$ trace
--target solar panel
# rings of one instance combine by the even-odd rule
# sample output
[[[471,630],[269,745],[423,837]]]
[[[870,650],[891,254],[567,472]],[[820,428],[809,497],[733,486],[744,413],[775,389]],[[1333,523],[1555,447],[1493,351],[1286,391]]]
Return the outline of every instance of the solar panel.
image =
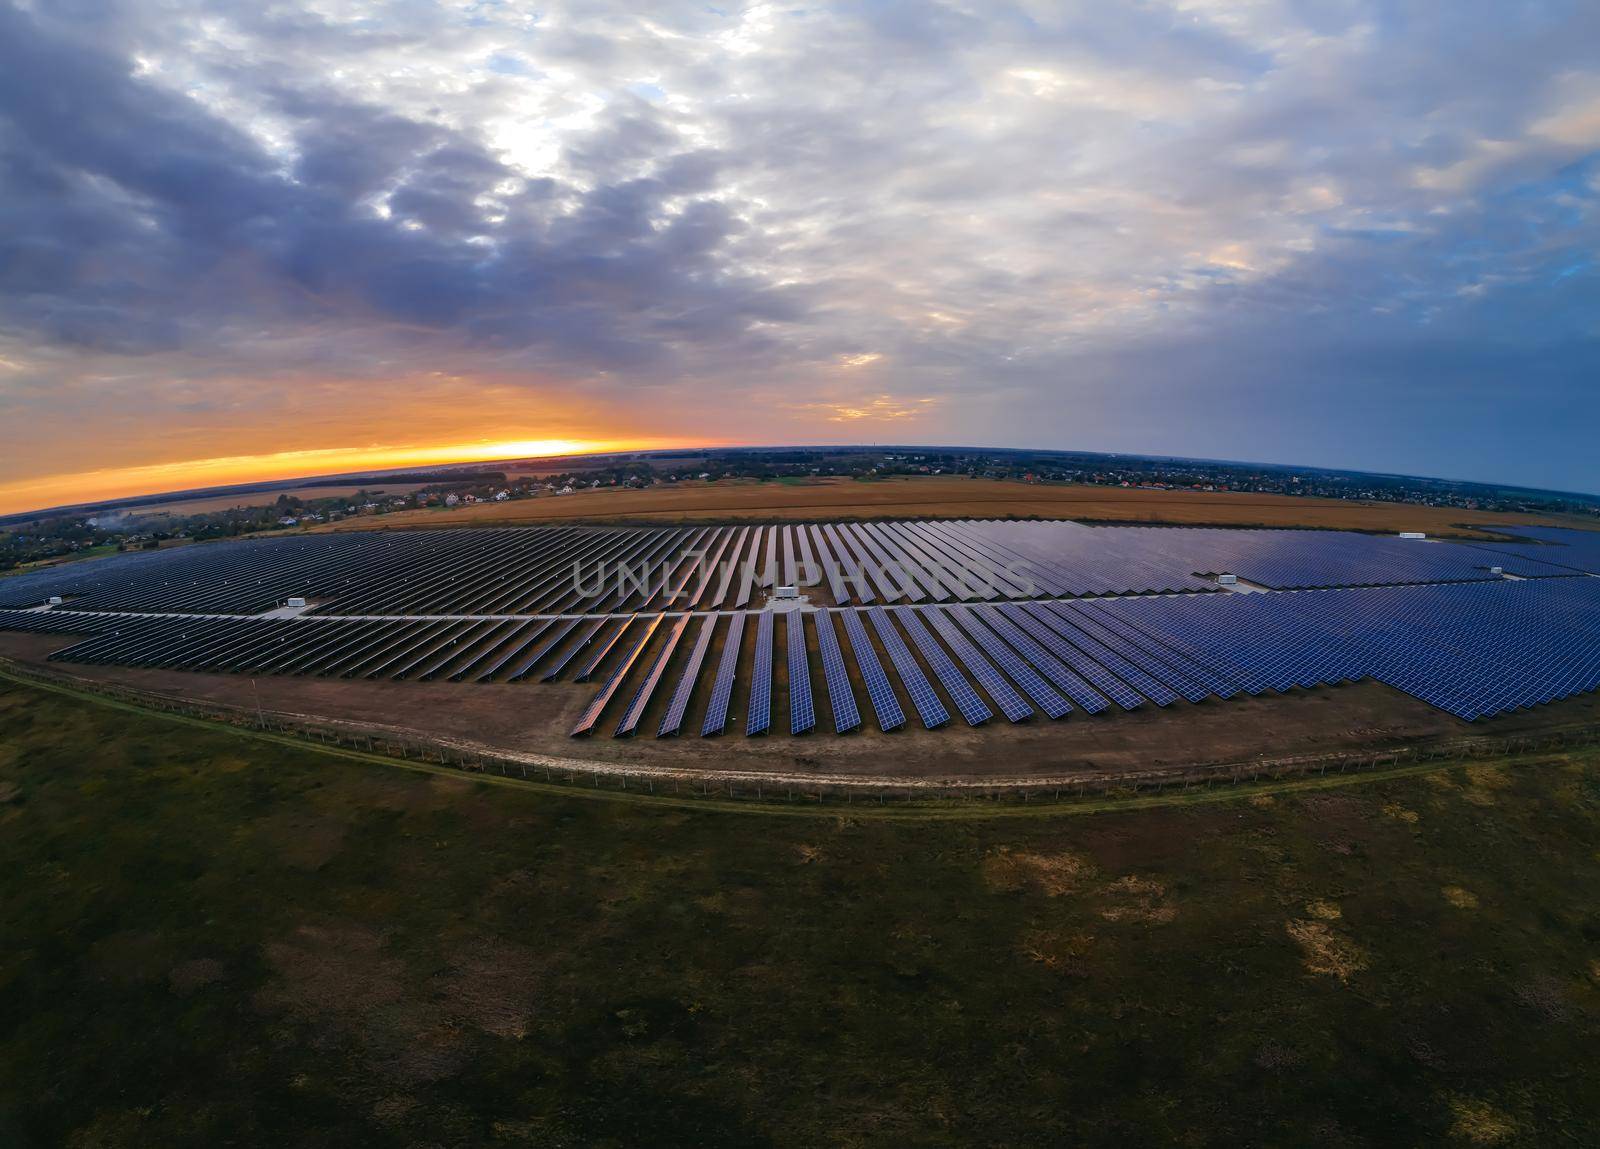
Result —
[[[614,625],[611,620],[604,618],[590,620],[580,620],[588,624],[579,630],[577,640],[542,676],[541,681],[548,682],[557,680],[571,663],[576,661],[588,650],[598,634],[609,625]]]
[[[853,610],[843,610],[838,613],[844,622],[846,634],[880,728],[885,732],[902,728],[905,723],[905,716],[863,624],[860,620],[860,612]]]
[[[674,620],[662,645],[652,660],[634,693],[614,733],[615,737],[627,737],[633,734],[690,619],[690,615],[682,614]],[[643,641],[648,641],[649,633],[654,631],[661,621],[661,615],[652,620]]]
[[[918,611],[918,617],[933,629],[943,641],[961,671],[972,676],[1011,722],[1025,721],[1034,714],[1033,708],[968,638],[943,612],[933,608],[924,608]]]
[[[593,641],[586,655],[581,661],[573,677],[573,682],[585,682],[590,678],[632,625],[641,616],[634,614],[623,619],[608,623],[608,628]]]
[[[643,627],[633,627],[633,619],[629,620],[622,631],[632,631],[634,636],[625,643],[619,661],[604,679],[595,697],[582,713],[570,733],[575,737],[590,733],[598,722],[604,710],[630,671],[638,656],[664,616],[657,614],[650,616]]]
[[[1062,695],[979,620],[970,608],[950,608],[948,614],[1026,693],[1031,700],[1050,717],[1057,720],[1072,711],[1072,706]]]
[[[862,721],[850,686],[848,672],[834,626],[833,611],[823,610],[816,613],[814,620],[819,652],[823,664],[825,685],[834,722],[835,733],[844,733],[858,729]]]
[[[820,557],[836,602],[986,600],[980,607],[915,615],[926,639],[890,619],[883,646],[924,721],[948,720],[941,700],[973,697],[1009,715],[1119,706],[1302,688],[1372,676],[1470,721],[1594,689],[1600,680],[1600,596],[1584,573],[1600,573],[1600,532],[1524,527],[1526,542],[1423,542],[1335,532],[1088,526],[1067,522],[956,520],[796,527],[553,527],[344,533],[232,541],[28,572],[0,581],[0,627],[82,635],[54,656],[66,661],[203,671],[516,682],[533,676],[599,675],[640,626],[602,617],[606,603],[653,603],[678,590],[689,608],[750,600],[755,578],[796,580]],[[883,625],[846,613],[844,630],[881,726],[904,722],[892,681],[867,635]],[[661,576],[649,586],[601,584],[600,571],[620,563],[649,566]],[[850,686],[825,648],[831,638],[847,668],[835,622],[827,615],[829,639],[817,631],[825,684]],[[791,726],[805,727],[809,679],[809,662],[791,701]],[[1212,579],[1222,570],[1275,592],[1226,593]],[[299,617],[259,617],[293,594],[313,602]],[[695,675],[678,683],[686,706],[712,641],[702,622],[694,646],[707,645]],[[38,606],[57,594],[70,603],[35,615],[5,609]],[[1066,595],[1124,595],[1066,604]],[[728,669],[727,691],[741,680],[737,661]],[[960,569],[974,571],[979,586],[961,583]],[[896,567],[910,572],[906,586],[894,586]]]
[[[932,730],[949,722],[949,714],[881,606],[868,607],[869,618],[925,727]],[[863,649],[863,644],[854,644],[859,658]]]
[[[974,615],[979,618],[1071,700],[1090,714],[1100,714],[1111,706],[1106,697],[1042,645],[992,606],[985,605],[973,609]]]
[[[1074,646],[1159,706],[1165,706],[1177,700],[1177,693],[1154,679],[1130,658],[1120,640],[1102,641],[1075,624],[1076,613],[1068,604],[1041,603],[1036,616]]]
[[[998,608],[1006,618],[1100,692],[1126,710],[1135,709],[1144,703],[1144,698],[1078,649],[1065,641],[1036,615],[1034,604],[1002,604]]]
[[[665,713],[658,728],[657,737],[675,736],[679,733],[689,701],[698,681],[702,666],[718,620],[713,616],[697,622],[699,632]]]
[[[703,737],[722,733],[726,726],[730,699],[741,646],[746,615],[739,613],[731,616],[719,665],[701,731]]]
[[[560,646],[584,620],[579,618],[555,620],[546,636],[525,654],[515,659],[508,667],[504,681],[509,683],[521,681],[532,674],[544,657]]]
[[[530,649],[545,635],[554,624],[554,620],[531,620],[527,628],[502,650],[500,657],[489,660],[473,669],[477,671],[472,681],[488,681],[498,672],[514,662],[521,654]]]
[[[928,632],[917,613],[910,607],[895,608],[896,615],[966,721],[971,725],[980,725],[993,717],[993,713],[978,695],[954,663]]]
[[[786,647],[790,711],[790,734],[800,734],[812,731],[816,724],[804,630],[804,614],[796,609],[787,614]]]
[[[773,614],[769,611],[762,611],[757,616],[757,631],[746,723],[746,736],[765,734],[771,727],[771,695],[773,660]]]

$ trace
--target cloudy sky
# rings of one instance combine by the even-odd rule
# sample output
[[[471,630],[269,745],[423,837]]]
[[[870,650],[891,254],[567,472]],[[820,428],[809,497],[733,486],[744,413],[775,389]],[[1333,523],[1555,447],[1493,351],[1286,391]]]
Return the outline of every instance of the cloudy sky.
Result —
[[[1106,449],[1337,465],[1600,490],[1600,4],[1531,2],[1395,3],[1241,0],[987,4],[431,3],[0,0],[0,510],[107,494],[471,453],[502,442],[946,442]]]

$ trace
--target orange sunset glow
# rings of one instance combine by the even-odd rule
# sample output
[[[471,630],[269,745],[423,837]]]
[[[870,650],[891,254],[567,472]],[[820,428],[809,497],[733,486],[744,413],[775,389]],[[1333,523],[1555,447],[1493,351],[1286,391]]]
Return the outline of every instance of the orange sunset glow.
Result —
[[[134,497],[216,486],[400,468],[638,450],[679,448],[705,444],[662,438],[616,439],[551,438],[547,439],[483,440],[440,444],[386,445],[285,451],[245,455],[232,455],[64,474],[0,484],[0,515],[48,507]]]

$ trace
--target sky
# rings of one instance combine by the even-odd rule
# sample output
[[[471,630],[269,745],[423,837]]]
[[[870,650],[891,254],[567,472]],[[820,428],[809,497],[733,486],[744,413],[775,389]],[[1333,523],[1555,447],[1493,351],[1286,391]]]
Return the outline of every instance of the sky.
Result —
[[[1600,492],[1600,4],[1506,1],[1429,4],[1277,0],[929,4],[431,3],[0,0],[0,512],[213,483],[498,454],[710,443],[952,443],[1174,454],[1374,469]]]

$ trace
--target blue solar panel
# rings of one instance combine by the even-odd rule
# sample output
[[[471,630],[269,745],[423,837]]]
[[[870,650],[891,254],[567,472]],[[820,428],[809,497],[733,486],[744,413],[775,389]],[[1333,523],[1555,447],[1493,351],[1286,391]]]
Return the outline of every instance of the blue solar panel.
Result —
[[[868,615],[879,638],[925,727],[932,730],[949,722],[949,714],[881,606],[868,607]],[[853,643],[859,659],[865,644]]]
[[[822,610],[815,615],[814,620],[818,641],[818,646],[824,669],[824,680],[834,721],[835,733],[843,733],[857,729],[861,724],[861,717],[850,686],[848,673],[834,626],[832,610]]]
[[[735,672],[739,658],[746,615],[739,613],[731,616],[718,669],[701,731],[702,736],[719,734],[725,729]]]
[[[1088,682],[992,606],[985,605],[974,609],[973,613],[1069,698],[1090,714],[1100,714],[1111,706],[1106,697],[1092,687]]]
[[[1160,687],[1191,702],[1199,702],[1210,695],[1211,691],[1192,676],[1179,668],[1172,659],[1166,658],[1135,634],[1131,637],[1102,621],[1101,616],[1080,603],[1058,603],[1053,605],[1057,613],[1070,621],[1075,628],[1108,649],[1116,652],[1118,656]]]
[[[814,729],[816,724],[804,631],[804,615],[797,609],[787,614],[786,646],[790,708],[790,729],[792,734],[807,733]]]
[[[1069,713],[1073,707],[1062,695],[979,620],[978,616],[968,607],[949,609],[949,617],[961,626],[972,639],[1020,686],[1032,701],[1051,718],[1058,719]]]
[[[516,682],[530,677],[601,674],[642,625],[604,617],[610,603],[654,603],[681,589],[680,607],[750,599],[755,575],[793,580],[815,557],[844,569],[827,575],[836,600],[1036,600],[908,616],[845,617],[845,630],[881,725],[891,728],[905,718],[868,635],[875,627],[923,721],[945,721],[944,691],[972,718],[971,697],[1015,718],[1030,708],[1061,714],[1068,701],[1092,712],[1116,705],[1304,688],[1375,677],[1468,720],[1564,698],[1600,684],[1600,592],[1582,572],[1600,573],[1600,532],[1519,527],[1528,541],[1433,542],[1329,532],[1083,526],[1071,522],[970,521],[757,528],[559,528],[376,532],[239,541],[26,573],[0,583],[0,604],[38,605],[54,594],[70,599],[49,622],[0,613],[0,626],[86,635],[56,656],[64,660],[194,670]],[[651,587],[580,585],[620,563],[653,563],[666,577]],[[724,693],[708,711],[708,731],[720,730],[740,671],[736,637],[734,659],[718,665]],[[790,726],[806,729],[810,663],[795,667]],[[694,646],[704,647],[667,731],[678,729],[712,642],[702,623]],[[257,617],[292,594],[312,599],[312,614],[295,618]],[[1226,594],[1213,580],[1223,570],[1279,591]],[[830,691],[841,680],[819,629],[819,652]],[[861,717],[848,690],[835,707],[835,725]],[[1111,592],[1125,596],[1072,603],[1041,600]],[[109,631],[66,616],[113,618]]]
[[[835,557],[822,527],[814,525],[807,528],[812,539],[820,569],[827,582],[834,601],[840,604],[848,603],[851,599],[841,576],[840,563]]]
[[[771,695],[773,660],[773,614],[768,610],[757,615],[757,631],[746,723],[746,736],[765,734],[771,727]]]
[[[1025,721],[1035,713],[1033,708],[953,622],[939,608],[926,608],[919,612],[919,617],[934,627],[964,669],[975,677],[979,684],[1011,722]]]
[[[1036,616],[1069,642],[1130,686],[1138,690],[1159,706],[1165,706],[1177,700],[1178,695],[1169,688],[1153,679],[1128,658],[1120,641],[1104,642],[1088,634],[1074,623],[1075,611],[1067,604],[1043,603]]]
[[[905,716],[860,617],[860,611],[844,610],[839,613],[844,622],[846,634],[881,730],[885,731],[896,730],[905,725]]]
[[[687,707],[698,680],[717,620],[714,615],[699,622],[699,632],[665,713],[658,728],[657,737],[675,736],[679,733]]]
[[[900,607],[895,610],[896,615],[966,721],[971,725],[980,725],[993,717],[993,713],[948,656],[927,631],[920,618],[911,607]]]
[[[875,602],[877,596],[863,568],[854,555],[847,539],[834,524],[826,524],[822,530],[831,544],[840,570],[840,588],[834,591],[840,604],[849,602],[868,603]]]
[[[1064,639],[1040,619],[1035,604],[1002,604],[998,608],[1006,618],[1097,689],[1127,711],[1143,705],[1143,697]]]
[[[1114,609],[1108,609],[1105,601],[1085,600],[1084,606],[1086,613],[1092,613],[1100,624],[1175,668],[1213,694],[1224,699],[1236,696],[1239,688],[1234,682],[1200,660],[1188,656],[1174,644],[1166,643],[1146,633]]]

